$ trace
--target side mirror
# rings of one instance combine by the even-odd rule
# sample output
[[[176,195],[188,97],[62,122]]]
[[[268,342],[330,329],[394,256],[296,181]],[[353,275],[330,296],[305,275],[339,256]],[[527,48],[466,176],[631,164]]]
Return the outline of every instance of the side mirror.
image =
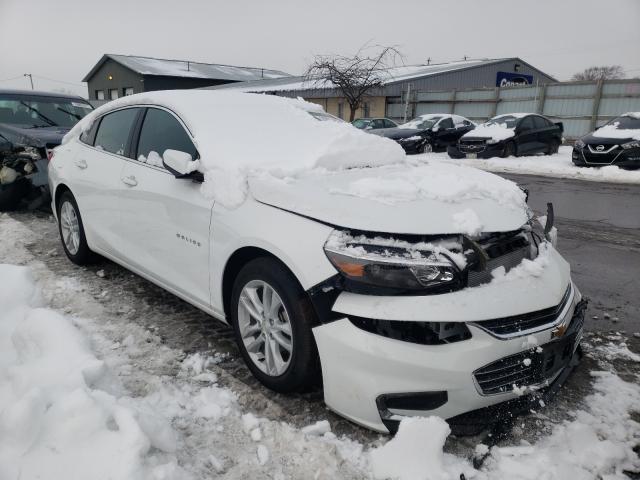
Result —
[[[439,126],[435,126],[430,129],[434,132],[438,132],[440,129],[440,127]]]
[[[193,161],[192,156],[188,153],[170,149],[166,149],[163,155],[163,165],[168,170],[177,178],[182,178],[187,176],[197,169],[197,163]]]
[[[373,129],[373,127],[369,125],[365,127],[365,130],[369,130]]]

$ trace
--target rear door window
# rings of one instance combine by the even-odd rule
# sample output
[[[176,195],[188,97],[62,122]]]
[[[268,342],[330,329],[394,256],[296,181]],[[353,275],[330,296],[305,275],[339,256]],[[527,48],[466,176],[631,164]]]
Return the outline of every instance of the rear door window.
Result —
[[[139,110],[138,108],[130,108],[121,110],[105,115],[101,120],[96,135],[94,144],[96,148],[102,149],[108,152],[123,156],[126,155],[127,146],[130,134]]]
[[[393,128],[397,126],[395,123],[389,120],[384,120],[385,126],[385,128]]]
[[[156,166],[162,167],[162,158],[166,150],[170,149],[188,153],[195,159],[198,157],[198,153],[193,143],[184,128],[176,118],[167,111],[155,108],[148,108],[140,133],[136,157],[139,161]]]

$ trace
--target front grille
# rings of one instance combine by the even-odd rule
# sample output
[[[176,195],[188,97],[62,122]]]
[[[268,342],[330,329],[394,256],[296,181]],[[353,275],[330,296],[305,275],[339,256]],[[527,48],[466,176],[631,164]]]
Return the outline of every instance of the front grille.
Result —
[[[591,144],[582,149],[582,154],[586,163],[593,164],[612,164],[622,152],[622,149],[618,148],[613,148],[618,146],[617,144],[603,143],[604,144]],[[598,145],[602,145],[604,147],[601,153],[597,151]]]
[[[472,141],[474,140],[466,140],[460,142],[458,146],[460,151],[464,153],[478,153],[484,151],[486,147],[486,144],[484,140]]]
[[[510,392],[516,387],[526,387],[534,385],[543,385],[554,380],[564,368],[570,364],[581,339],[586,303],[583,299],[576,307],[571,320],[564,336],[539,347],[503,358],[484,366],[473,373],[476,385],[482,395],[492,395]]]
[[[474,372],[474,376],[477,384],[484,395],[490,395],[509,392],[513,390],[514,385],[520,387],[538,384],[544,380],[543,375],[543,355],[535,355],[535,352],[525,351],[496,361]]]
[[[473,324],[496,336],[509,336],[525,334],[550,324],[554,323],[571,298],[572,285],[569,285],[560,303],[556,306],[530,313],[488,320],[474,322]]]
[[[529,258],[530,247],[527,246],[513,251],[501,256],[488,260],[485,269],[480,271],[470,271],[468,275],[468,286],[473,287],[492,281],[492,271],[499,267],[504,267],[506,272],[507,271],[521,263],[524,258]]]

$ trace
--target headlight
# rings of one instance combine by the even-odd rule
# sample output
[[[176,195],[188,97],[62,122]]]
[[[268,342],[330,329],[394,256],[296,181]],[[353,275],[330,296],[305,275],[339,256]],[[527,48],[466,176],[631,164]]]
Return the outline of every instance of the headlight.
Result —
[[[499,140],[492,138],[490,138],[486,140],[486,144],[496,144],[500,141]]]
[[[20,156],[28,158],[32,160],[37,160],[41,159],[40,151],[36,148],[31,146],[25,146],[27,147],[23,147],[23,150],[16,153]]]
[[[575,142],[574,147],[578,149],[582,149],[587,145],[580,139],[579,139]]]
[[[640,148],[640,141],[633,141],[621,145],[623,149],[629,149],[636,148]]]
[[[422,242],[414,244],[389,238],[377,237],[373,238],[362,235],[352,236],[349,232],[334,230],[324,247],[327,257],[344,278],[362,287],[367,286],[413,293],[459,288],[461,284],[461,270],[467,261],[462,253],[462,246],[451,240],[440,241],[433,243]]]

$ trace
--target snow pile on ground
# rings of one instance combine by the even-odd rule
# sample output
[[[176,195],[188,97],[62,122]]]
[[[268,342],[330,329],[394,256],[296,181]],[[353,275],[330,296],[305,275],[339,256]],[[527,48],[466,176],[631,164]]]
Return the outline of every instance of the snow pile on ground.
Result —
[[[581,180],[621,183],[640,184],[640,170],[625,170],[616,166],[592,167],[576,167],[571,160],[572,147],[564,146],[559,148],[559,153],[548,156],[544,155],[520,157],[481,159],[452,159],[445,153],[429,153],[413,156],[412,159],[419,160],[427,160],[431,163],[438,162],[469,166],[492,172],[537,175],[564,178],[571,178]]]
[[[155,465],[145,464],[144,458],[152,446],[170,451],[175,450],[175,440],[168,438],[163,424],[154,423],[149,416],[141,422],[135,411],[119,403],[118,399],[95,386],[106,371],[105,363],[95,357],[86,338],[64,317],[48,309],[36,308],[38,296],[27,267],[0,264],[0,300],[3,310],[0,320],[0,478],[102,479],[162,478],[166,473],[177,471],[177,465],[171,462]],[[162,438],[162,442],[152,442],[151,437]]]
[[[64,144],[89,129],[95,118],[113,109],[134,104],[162,105],[174,111],[183,120],[193,136],[201,158],[201,170],[206,176],[201,190],[208,198],[212,198],[226,206],[233,207],[243,202],[246,195],[246,177],[249,172],[267,171],[276,176],[285,176],[316,168],[335,170],[360,167],[368,167],[405,162],[405,153],[397,143],[375,135],[371,135],[354,128],[346,122],[320,121],[309,113],[323,113],[321,106],[300,100],[266,95],[206,90],[173,90],[142,93],[115,100],[100,107],[82,119],[64,138]]]
[[[462,138],[489,138],[498,141],[504,140],[513,137],[515,134],[515,128],[508,128],[505,123],[493,123],[479,125],[474,129],[464,134]]]
[[[490,479],[534,480],[539,479],[628,479],[623,470],[640,472],[640,459],[633,449],[639,443],[640,424],[631,418],[630,412],[638,412],[640,404],[640,388],[638,384],[625,382],[611,372],[591,372],[595,378],[594,393],[585,398],[586,409],[576,412],[574,418],[557,425],[549,436],[543,437],[535,444],[510,447],[494,447],[484,467]]]
[[[331,193],[360,197],[391,205],[425,199],[437,200],[448,203],[459,203],[467,201],[488,199],[505,206],[520,210],[526,209],[526,195],[515,183],[495,175],[488,174],[482,171],[457,165],[432,162],[427,166],[411,161],[415,165],[411,168],[389,170],[384,168],[372,170],[370,174],[353,181],[345,188],[332,190]]]

